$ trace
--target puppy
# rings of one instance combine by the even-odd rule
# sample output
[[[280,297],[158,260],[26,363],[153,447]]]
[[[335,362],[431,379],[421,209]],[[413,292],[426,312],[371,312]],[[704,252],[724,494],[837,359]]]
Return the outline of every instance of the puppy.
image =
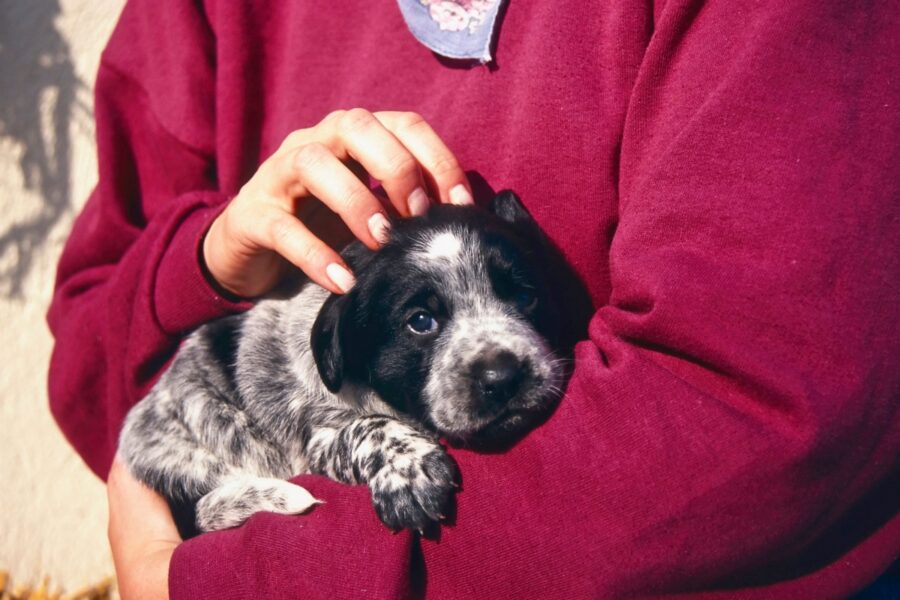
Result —
[[[498,194],[487,211],[473,207],[434,206],[426,217],[397,221],[387,244],[376,253],[355,242],[343,252],[358,280],[347,295],[334,295],[310,283],[289,299],[265,299],[244,314],[227,317],[201,327],[184,341],[167,372],[126,417],[118,452],[132,473],[176,505],[192,505],[200,532],[237,526],[257,511],[297,514],[316,502],[303,488],[283,480],[300,473],[318,473],[341,482],[368,484],[378,517],[391,529],[423,529],[446,516],[456,485],[456,466],[438,441],[438,435],[464,444],[509,444],[547,415],[559,397],[566,373],[565,355],[584,328],[586,294],[513,193]]]

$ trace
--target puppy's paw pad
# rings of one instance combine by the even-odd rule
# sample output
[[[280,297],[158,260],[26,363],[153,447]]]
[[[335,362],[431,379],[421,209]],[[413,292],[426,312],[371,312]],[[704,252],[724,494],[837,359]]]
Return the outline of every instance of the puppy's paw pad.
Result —
[[[394,530],[406,528],[421,530],[442,519],[448,513],[455,489],[456,466],[447,454],[442,450],[437,450],[399,469],[388,466],[382,469],[371,485],[373,501],[377,514],[384,524]]]

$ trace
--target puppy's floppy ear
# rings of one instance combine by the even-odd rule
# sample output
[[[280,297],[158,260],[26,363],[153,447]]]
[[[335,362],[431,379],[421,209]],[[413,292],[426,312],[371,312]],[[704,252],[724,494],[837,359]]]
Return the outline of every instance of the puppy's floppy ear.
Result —
[[[525,224],[534,225],[534,220],[527,211],[518,196],[512,190],[503,190],[496,195],[491,201],[488,206],[489,211],[503,220],[512,224]]]
[[[343,348],[342,337],[342,329],[346,320],[346,312],[350,302],[347,294],[343,295],[332,294],[324,303],[311,330],[310,344],[312,349],[314,360],[321,378],[328,390],[336,394],[341,387],[344,380],[346,365],[346,358]]]
[[[498,193],[488,206],[489,211],[501,219],[517,227],[519,231],[530,235],[532,240],[540,251],[541,259],[545,265],[543,271],[548,274],[545,286],[549,294],[556,296],[550,304],[560,310],[560,322],[553,332],[558,344],[564,349],[569,350],[586,335],[588,321],[594,311],[591,299],[586,287],[559,249],[543,231],[527,211],[516,194],[508,189]]]
[[[323,304],[311,330],[310,344],[316,366],[321,378],[329,391],[337,393],[347,377],[358,371],[360,359],[358,351],[350,355],[344,352],[344,341],[352,334],[353,326],[350,312],[355,309],[357,298],[357,289],[353,288],[349,293],[343,295],[331,294]],[[352,243],[343,250],[341,254],[351,268],[356,273],[366,268],[376,254],[357,241]]]

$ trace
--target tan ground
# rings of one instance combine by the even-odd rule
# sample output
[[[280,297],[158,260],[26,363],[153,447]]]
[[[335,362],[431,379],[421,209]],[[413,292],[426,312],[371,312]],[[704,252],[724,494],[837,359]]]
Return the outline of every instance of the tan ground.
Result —
[[[0,4],[0,325],[0,483],[0,571],[9,571],[14,583],[35,585],[48,575],[51,591],[58,584],[69,592],[113,573],[105,538],[106,516],[104,488],[75,455],[56,428],[47,407],[45,378],[52,341],[43,318],[51,295],[55,264],[73,217],[96,180],[92,115],[92,87],[99,55],[121,8],[122,0],[6,0]]]

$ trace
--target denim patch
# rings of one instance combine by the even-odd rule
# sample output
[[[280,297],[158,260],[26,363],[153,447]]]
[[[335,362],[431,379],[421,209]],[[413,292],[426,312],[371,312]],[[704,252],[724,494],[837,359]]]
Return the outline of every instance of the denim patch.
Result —
[[[490,50],[499,11],[504,0],[398,0],[399,7],[409,29],[417,40],[434,52],[446,57],[458,59],[475,59],[485,63],[491,60]]]

